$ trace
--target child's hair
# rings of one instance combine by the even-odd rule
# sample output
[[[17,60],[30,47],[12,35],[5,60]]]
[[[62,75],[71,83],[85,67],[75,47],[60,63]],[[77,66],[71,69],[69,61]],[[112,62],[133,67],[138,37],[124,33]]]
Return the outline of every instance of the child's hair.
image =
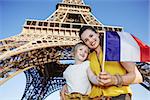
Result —
[[[87,46],[83,42],[79,42],[79,43],[75,44],[74,48],[73,48],[73,54],[75,56],[76,55],[76,52],[79,46],[80,47],[80,46]],[[89,49],[88,49],[88,53],[89,53]],[[88,57],[85,60],[87,60]],[[88,48],[88,47],[87,47]]]
[[[98,32],[95,30],[96,29],[91,26],[83,26],[80,28],[79,35],[79,36],[82,41],[81,37],[82,33],[86,30],[88,29],[95,32],[96,33]]]
[[[81,46],[87,46],[82,42],[80,42],[76,44],[75,45],[73,49],[74,54],[76,52],[78,47]]]

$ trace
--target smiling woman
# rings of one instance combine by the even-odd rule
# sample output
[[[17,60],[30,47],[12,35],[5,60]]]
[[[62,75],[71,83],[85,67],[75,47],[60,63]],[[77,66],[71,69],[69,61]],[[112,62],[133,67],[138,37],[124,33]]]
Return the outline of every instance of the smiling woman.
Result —
[[[92,12],[96,17],[100,22],[101,20],[104,24],[115,25],[120,25],[124,27],[125,31],[133,33],[133,34],[146,43],[150,45],[149,37],[150,38],[148,30],[149,30],[148,25],[148,21],[149,15],[148,17],[149,7],[149,0],[121,0],[123,1],[117,0],[83,0],[84,2],[92,8]],[[55,5],[59,2],[64,1],[62,0],[0,0],[0,39],[16,35],[17,34],[22,31],[22,26],[24,23],[26,18],[27,19],[45,19],[55,11]],[[23,94],[25,87],[26,81],[24,73],[21,73],[5,83],[1,86],[0,87],[0,96],[1,100],[20,100]],[[143,87],[139,85],[134,85],[132,89],[133,91],[133,100],[145,100],[150,97],[150,92]],[[59,100],[59,91],[55,92],[46,98],[46,100]]]

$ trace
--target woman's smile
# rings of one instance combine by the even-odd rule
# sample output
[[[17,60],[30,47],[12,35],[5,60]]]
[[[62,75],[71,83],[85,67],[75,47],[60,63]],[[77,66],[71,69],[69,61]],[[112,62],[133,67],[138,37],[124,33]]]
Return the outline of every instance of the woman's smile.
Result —
[[[94,46],[96,44],[96,40],[95,39],[92,43],[91,41],[91,45]]]

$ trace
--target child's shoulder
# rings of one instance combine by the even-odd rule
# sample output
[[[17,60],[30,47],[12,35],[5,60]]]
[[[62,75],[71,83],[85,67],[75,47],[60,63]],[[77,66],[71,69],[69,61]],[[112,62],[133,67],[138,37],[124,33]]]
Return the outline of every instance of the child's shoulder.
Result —
[[[64,70],[67,71],[68,71],[72,69],[72,67],[73,69],[75,65],[70,65]]]
[[[64,76],[67,72],[68,74],[68,70],[69,72],[72,65],[70,65],[64,70],[63,74]]]
[[[89,65],[90,61],[88,60],[84,61],[83,64],[85,64]]]
[[[67,70],[71,68],[71,67],[75,65],[70,65],[64,70]]]

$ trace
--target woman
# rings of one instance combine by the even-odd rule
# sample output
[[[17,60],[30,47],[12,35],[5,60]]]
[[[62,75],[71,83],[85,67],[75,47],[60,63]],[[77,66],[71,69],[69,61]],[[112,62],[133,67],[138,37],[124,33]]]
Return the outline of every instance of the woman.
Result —
[[[100,44],[100,40],[99,35],[93,27],[89,26],[83,26],[80,30],[79,35],[80,39],[91,49],[94,51],[90,53],[89,58],[90,62],[91,62],[90,66],[93,72],[98,76],[99,76],[98,81],[99,79],[99,85],[101,86],[95,86],[94,84],[90,95],[91,98],[98,99],[104,98],[106,100],[111,98],[111,100],[130,100],[131,98],[131,94],[132,94],[129,84],[133,83],[133,80],[134,82],[136,76],[137,68],[134,63],[128,62],[107,62],[107,60],[104,64],[104,70],[103,72],[101,67],[102,59],[102,50]],[[142,78],[140,75],[140,79],[139,81],[135,83],[139,83],[142,82]]]
[[[130,86],[129,88],[129,84],[136,83],[141,83],[142,81],[142,77],[134,63],[128,62],[111,62],[105,61],[104,65],[104,69],[102,70],[101,66],[102,62],[102,49],[100,45],[100,40],[99,35],[93,27],[89,26],[83,26],[80,30],[79,35],[80,39],[93,51],[89,54],[90,67],[94,74],[98,76],[97,81],[98,79],[99,85],[93,85],[90,95],[89,95],[92,100],[131,100],[131,98],[132,92]],[[66,92],[65,86],[64,86],[61,92],[61,94],[64,94],[65,90]]]

